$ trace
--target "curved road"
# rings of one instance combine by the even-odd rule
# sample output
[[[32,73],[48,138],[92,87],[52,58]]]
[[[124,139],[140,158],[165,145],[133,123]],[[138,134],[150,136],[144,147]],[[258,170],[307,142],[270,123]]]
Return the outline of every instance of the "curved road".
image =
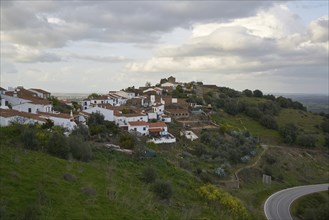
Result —
[[[290,205],[291,205],[293,201],[302,196],[309,194],[328,190],[329,184],[320,184],[316,185],[311,185],[295,187],[282,190],[271,195],[266,201],[264,205],[264,211],[267,219],[270,220],[293,220],[293,219],[290,214]]]

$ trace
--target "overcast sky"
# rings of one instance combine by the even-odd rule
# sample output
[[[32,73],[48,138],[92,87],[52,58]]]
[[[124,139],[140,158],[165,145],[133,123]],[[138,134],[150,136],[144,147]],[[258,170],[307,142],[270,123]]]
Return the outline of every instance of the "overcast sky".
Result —
[[[51,92],[76,92],[85,93],[117,90],[131,86],[144,86],[147,81],[154,85],[162,78],[174,75],[178,81],[188,82],[193,81],[201,81],[206,84],[215,84],[240,90],[247,89],[260,89],[266,93],[317,93],[328,94],[328,1],[200,1],[41,1],[1,1],[1,87],[18,86],[42,88]]]

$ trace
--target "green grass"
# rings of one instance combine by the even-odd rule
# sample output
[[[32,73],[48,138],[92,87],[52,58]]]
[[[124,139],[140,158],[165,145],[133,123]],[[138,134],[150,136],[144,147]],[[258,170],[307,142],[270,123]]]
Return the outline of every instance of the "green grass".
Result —
[[[319,219],[328,219],[329,199],[329,195],[327,190],[323,192],[310,194],[297,199],[297,200],[292,203],[291,208],[292,215],[294,216],[294,219],[303,219],[307,218],[305,215],[312,210],[311,212],[314,212],[318,218]],[[319,211],[327,217],[323,218],[324,216],[319,217]]]
[[[329,165],[329,156],[320,151],[311,151],[302,149],[280,148],[275,147],[268,149],[256,167],[245,169],[240,172],[239,176],[241,180],[240,189],[231,191],[234,195],[240,198],[247,206],[247,208],[253,212],[257,219],[265,219],[262,207],[268,196],[277,191],[282,189],[300,185],[304,185],[322,183],[328,182],[329,170],[328,163]],[[262,183],[262,175],[264,174],[265,167],[270,170],[272,178],[272,185],[267,185]],[[274,162],[269,163],[269,157],[274,158]]]
[[[38,218],[43,219],[168,219],[217,218],[230,219],[227,215],[207,206],[196,191],[201,185],[193,176],[169,163],[162,157],[146,160],[137,160],[128,156],[102,150],[96,150],[94,161],[87,163],[62,160],[42,153],[5,146],[1,146],[0,157],[1,165],[0,174],[1,178],[0,205],[1,215],[8,219]],[[151,190],[151,184],[146,184],[139,179],[143,169],[150,166],[155,169],[160,179],[171,182],[173,187],[173,197],[168,201],[161,201]],[[89,196],[82,192],[83,187],[90,187],[96,191],[96,196]],[[74,182],[68,182],[62,177],[66,173],[72,174],[78,179]]]
[[[323,121],[323,117],[319,115],[317,115],[313,113],[300,111],[301,110],[287,109],[282,109],[277,119],[279,126],[281,126],[287,123],[294,123],[298,126],[302,128],[306,133],[315,133],[320,132],[320,130],[317,126]]]
[[[241,114],[234,116],[228,114],[224,112],[220,112],[212,115],[212,120],[214,120],[217,124],[222,125],[230,129],[241,131],[243,131],[248,130],[253,136],[257,136],[260,137],[262,142],[278,143],[282,140],[281,139],[279,132],[275,130],[264,128],[260,123],[249,117],[243,114]]]
[[[298,110],[290,109],[282,109],[278,117],[276,117],[279,126],[283,126],[285,124],[289,123],[293,123],[297,125],[301,130],[303,132],[308,134],[312,134],[316,136],[318,141],[317,140],[318,144],[323,144],[324,142],[324,138],[323,133],[319,126],[323,120],[323,117],[310,112],[306,112]]]

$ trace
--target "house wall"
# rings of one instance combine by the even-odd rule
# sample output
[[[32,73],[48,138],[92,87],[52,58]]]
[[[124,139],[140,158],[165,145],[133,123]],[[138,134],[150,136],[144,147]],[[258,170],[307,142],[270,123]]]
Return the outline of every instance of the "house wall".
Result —
[[[148,126],[130,126],[128,123],[128,131],[136,131],[144,135],[148,135],[149,133],[149,131]]]
[[[5,95],[1,95],[2,98],[6,100],[9,104],[13,106],[14,105],[16,105],[24,103],[29,102],[29,100],[23,99],[16,97]]]
[[[92,113],[99,113],[103,115],[104,115],[104,120],[111,121],[115,121],[114,117],[113,110],[109,109],[107,109],[96,106],[97,107],[88,108],[90,109],[83,110],[83,112]]]
[[[156,119],[157,119],[157,114],[154,112],[149,112],[151,113],[146,113],[148,114],[148,118],[149,120]]]
[[[152,107],[154,112],[158,114],[156,115],[160,115],[164,113],[164,105],[159,105],[161,106]]]
[[[171,123],[172,121],[171,117],[161,117],[160,115],[160,121],[167,123]]]
[[[33,124],[37,123],[40,124],[44,124],[44,122],[42,121],[40,121],[19,116],[5,117],[0,116],[0,126],[3,127],[10,125],[11,122],[18,122],[22,124]]]
[[[147,115],[143,115],[143,116],[126,117],[126,122],[130,122],[141,121],[148,122],[148,117]]]
[[[24,104],[20,104],[12,106],[12,109],[25,112],[29,112],[35,114],[39,112],[51,112],[52,110],[52,106],[51,104],[47,105],[43,105],[28,103],[22,103]],[[28,110],[30,109],[31,111]]]
[[[70,119],[65,118],[61,118],[50,116],[49,117],[45,117],[43,118],[47,118],[53,121],[55,126],[60,126],[64,128],[67,128],[68,130],[72,130],[77,126],[75,122],[70,120]]]

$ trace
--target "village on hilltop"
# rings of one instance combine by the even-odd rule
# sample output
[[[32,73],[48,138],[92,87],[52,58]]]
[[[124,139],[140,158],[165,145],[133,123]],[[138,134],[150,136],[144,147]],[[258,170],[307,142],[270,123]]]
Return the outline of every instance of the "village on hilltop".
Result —
[[[190,129],[194,122],[200,125],[200,120],[194,121],[190,118],[194,115],[208,115],[202,107],[202,103],[198,103],[192,99],[187,102],[189,95],[195,95],[201,91],[197,88],[203,83],[190,82],[192,83],[177,83],[175,77],[172,76],[167,79],[161,79],[160,83],[155,86],[148,85],[137,89],[132,87],[119,91],[111,91],[107,94],[101,95],[93,93],[79,102],[79,108],[70,111],[70,113],[64,113],[55,111],[51,99],[51,93],[43,90],[34,88],[26,89],[21,86],[5,89],[0,87],[1,102],[0,113],[0,126],[7,126],[14,122],[24,124],[43,124],[50,120],[57,126],[65,128],[68,133],[75,129],[78,124],[86,125],[90,115],[94,113],[102,114],[105,120],[113,122],[121,129],[141,136],[145,136],[149,137],[149,141],[157,144],[164,143],[172,143],[176,142],[176,138],[168,129],[168,124],[172,122],[173,118],[184,124],[187,129],[181,130],[180,134],[191,140],[197,139],[199,137]],[[217,124],[207,123],[199,128],[216,128]],[[61,101],[67,105],[72,106],[71,101]],[[185,97],[181,96],[180,92],[184,92]],[[214,85],[207,85],[210,87]]]

